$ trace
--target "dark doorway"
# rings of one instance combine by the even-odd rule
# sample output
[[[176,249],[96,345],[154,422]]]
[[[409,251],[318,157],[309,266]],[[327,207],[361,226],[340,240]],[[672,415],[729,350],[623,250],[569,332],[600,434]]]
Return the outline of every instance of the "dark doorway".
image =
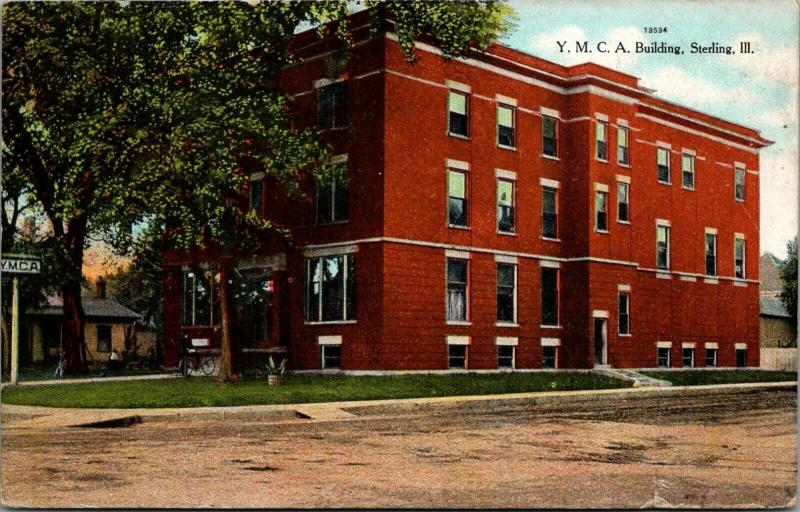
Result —
[[[607,347],[606,338],[607,328],[606,330],[607,319],[603,318],[594,318],[593,338],[594,342],[594,365],[607,365]]]

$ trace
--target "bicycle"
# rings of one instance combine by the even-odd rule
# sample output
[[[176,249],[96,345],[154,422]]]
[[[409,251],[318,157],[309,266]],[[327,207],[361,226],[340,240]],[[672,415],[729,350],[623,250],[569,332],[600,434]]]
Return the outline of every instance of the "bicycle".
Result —
[[[57,364],[56,368],[54,372],[54,377],[59,379],[63,379],[66,365],[66,360],[64,351],[60,349],[59,354],[59,360]]]
[[[186,358],[187,362],[187,371],[185,375],[189,375],[191,373],[201,373],[207,376],[211,376],[216,369],[216,358],[212,355],[196,350],[190,349]]]

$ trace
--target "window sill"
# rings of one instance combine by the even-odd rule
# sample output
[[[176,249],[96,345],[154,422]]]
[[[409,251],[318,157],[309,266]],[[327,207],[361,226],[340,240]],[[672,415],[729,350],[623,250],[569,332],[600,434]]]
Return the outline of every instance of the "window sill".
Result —
[[[561,161],[561,159],[559,157],[550,155],[542,154],[541,157],[545,159],[556,161]]]
[[[695,191],[695,188],[693,187],[689,188],[691,187],[682,186],[683,191],[684,190],[691,191]]]
[[[445,325],[452,326],[470,326],[473,324],[469,321],[465,321],[447,320]]]
[[[602,234],[609,234],[609,232],[610,231],[606,230],[595,229],[595,233]]]
[[[338,320],[334,321],[326,321],[314,322],[304,321],[304,325],[312,326],[319,325],[337,325],[356,324],[358,320]]]
[[[632,337],[632,335],[630,334],[618,334],[619,337]]]
[[[561,242],[561,239],[557,238],[552,238],[543,236],[542,235],[541,240],[553,242]]]
[[[564,328],[560,325],[540,325],[540,328],[543,329],[561,329]]]
[[[449,132],[446,134],[450,137],[452,137],[458,139],[465,140],[469,141],[471,137]]]
[[[617,219],[617,223],[619,224],[630,225],[631,223],[632,222],[628,221]]]
[[[517,152],[517,148],[512,146],[508,146],[500,144],[497,144],[496,147],[502,149],[513,151]]]
[[[516,323],[504,322],[496,322],[495,326],[498,327],[516,328],[520,325]]]
[[[608,160],[595,157],[595,161],[606,164],[610,163],[609,162]]]
[[[718,284],[719,282],[719,280],[715,277],[707,277],[709,276],[705,277],[704,278],[703,282],[707,284]]]
[[[657,183],[660,184],[668,186],[670,186],[672,185],[671,181],[666,181],[658,180]]]
[[[740,199],[736,198],[736,200],[735,198],[736,202],[743,203],[746,201],[744,199]]]
[[[616,164],[620,167],[626,168],[630,169],[631,167],[630,163],[627,163],[619,162]]]
[[[497,231],[496,234],[505,236],[509,236],[516,237],[518,233],[514,232],[509,232]]]
[[[747,282],[743,279],[738,278],[734,278],[733,283],[734,286],[746,287],[747,286]]]
[[[315,223],[311,225],[315,227],[322,226],[326,226],[337,225],[346,224],[350,221],[348,220],[342,220],[338,221],[320,223]]]
[[[448,224],[447,227],[451,229],[456,229],[468,231],[472,229],[468,226],[463,226]]]
[[[342,131],[350,128],[350,125],[347,125],[343,126],[339,126],[328,128],[321,128],[319,129],[319,133],[331,132]]]

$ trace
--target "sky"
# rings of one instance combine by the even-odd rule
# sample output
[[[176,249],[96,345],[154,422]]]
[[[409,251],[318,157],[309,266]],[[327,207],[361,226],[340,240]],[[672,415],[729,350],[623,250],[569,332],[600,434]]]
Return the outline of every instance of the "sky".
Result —
[[[782,258],[786,256],[786,242],[797,235],[798,227],[798,37],[798,4],[792,0],[704,1],[677,0],[569,1],[510,0],[519,18],[516,29],[501,41],[509,46],[564,65],[572,65],[589,60],[639,77],[641,85],[656,89],[656,96],[759,130],[764,137],[775,142],[760,153],[761,217],[761,252],[769,251]],[[683,47],[685,54],[588,54],[560,53],[557,41],[570,41],[564,48],[574,47],[574,41],[589,41],[590,47],[603,39],[612,50],[619,41],[632,50],[636,41],[649,43],[662,41]],[[723,46],[733,46],[738,51],[733,55],[688,53],[692,41],[708,47],[715,42]],[[739,41],[751,41],[754,55],[738,53]],[[645,33],[645,27],[666,27],[667,33]]]

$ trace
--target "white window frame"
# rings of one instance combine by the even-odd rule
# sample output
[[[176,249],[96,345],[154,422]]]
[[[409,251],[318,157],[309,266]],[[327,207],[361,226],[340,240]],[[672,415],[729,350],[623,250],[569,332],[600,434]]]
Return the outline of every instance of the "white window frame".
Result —
[[[618,120],[617,133],[617,165],[624,167],[630,167],[631,156],[630,145],[630,129],[628,126],[621,123],[622,120]],[[619,148],[621,148],[624,147],[627,151],[627,162],[624,162],[619,159]],[[619,141],[620,137],[619,136],[620,132],[625,132],[625,137],[626,145],[622,146]]]
[[[694,153],[687,151],[683,151],[681,154],[681,185],[684,190],[694,191],[696,186],[696,174],[695,169],[696,161],[696,157]],[[689,174],[691,174],[692,180],[692,186],[688,188],[685,184],[684,179],[684,174],[687,174],[687,170],[684,165],[687,157],[691,167]]]
[[[453,251],[447,250],[445,257],[445,320],[448,325],[471,325],[470,316],[470,271],[471,269],[469,253],[460,251]],[[448,318],[449,308],[448,304],[449,290],[449,260],[463,260],[466,264],[466,279],[465,302],[465,320],[453,320]]]
[[[501,337],[497,336],[496,339],[496,359],[497,368],[501,370],[512,370],[516,369],[516,348],[518,344],[518,337]],[[499,347],[512,347],[511,366],[509,367],[499,367]]]
[[[595,219],[594,226],[596,233],[608,233],[609,231],[608,199],[609,195],[607,187],[605,188],[601,188],[595,187],[594,215]],[[597,201],[598,195],[603,195],[604,199],[603,203],[605,207],[604,214],[605,212],[605,229],[600,229],[598,224],[600,211],[597,207]]]
[[[671,149],[668,147],[658,145],[656,152],[656,158],[657,182],[660,184],[671,185]],[[658,171],[658,156],[663,150],[666,154],[667,181],[663,181],[660,177]]]
[[[631,297],[631,292],[629,286],[624,288],[621,285],[618,289],[618,296],[617,307],[618,311],[617,324],[618,329],[617,332],[618,336],[627,337],[631,336]],[[621,321],[622,311],[619,307],[620,297],[623,295],[627,296],[626,306],[627,322],[627,326],[628,328],[626,333],[621,332],[620,328],[621,326]]]
[[[560,353],[560,348],[561,340],[558,338],[541,338],[540,343],[541,350],[541,354],[542,368],[544,368],[544,347],[554,347],[555,351],[555,358],[554,365],[552,369],[557,369],[561,366],[559,365]]]
[[[594,134],[593,141],[594,139],[595,160],[600,162],[607,163],[609,162],[609,156],[608,133],[609,123],[607,118],[604,120],[599,117],[595,119]],[[605,158],[601,158],[598,151],[599,147],[598,142],[604,142],[606,155]],[[598,127],[602,125],[603,127],[603,139],[598,139]]]
[[[746,198],[746,167],[737,165],[734,168],[734,197],[737,202],[744,202]],[[737,191],[737,176],[740,174],[742,178],[742,195],[740,198]]]
[[[518,141],[517,126],[517,110],[516,101],[512,100],[509,98],[501,97],[503,98],[498,100],[496,110],[496,145],[500,148],[512,150],[516,150]],[[511,126],[513,137],[513,145],[505,145],[500,142],[500,112],[501,108],[507,109],[511,111]]]
[[[496,311],[497,303],[498,288],[497,277],[497,264],[505,264],[512,265],[514,270],[514,285],[512,297],[513,305],[513,316],[512,321],[500,321],[495,318],[496,322],[496,326],[514,327],[518,326],[518,313],[517,309],[518,301],[518,263],[515,258],[511,261],[501,257],[499,259],[496,255],[495,262],[495,309]],[[495,311],[495,317],[498,313]]]
[[[630,194],[631,188],[630,181],[617,180],[617,222],[623,224],[630,224],[631,215],[630,198]],[[619,205],[622,204],[620,200],[620,190],[623,186],[626,190],[626,195],[627,215],[627,219],[620,219],[620,210]]]
[[[734,233],[734,252],[733,256],[734,268],[734,278],[738,280],[746,280],[746,260],[747,256],[746,239],[744,235],[740,233]],[[736,275],[736,252],[737,242],[741,240],[742,247],[742,268],[741,277]]]
[[[703,243],[704,251],[704,276],[714,278],[718,276],[718,241],[717,230],[712,228],[706,228],[705,230]],[[713,246],[714,270],[714,274],[707,274],[707,266],[706,262],[708,255],[706,252],[707,242],[707,238],[712,235],[714,243]]]
[[[671,228],[670,223],[657,219],[656,224],[656,235],[655,239],[656,257],[656,269],[665,271],[670,269],[671,259]],[[658,267],[658,254],[659,250],[658,245],[658,233],[659,229],[665,229],[666,237],[666,267]]]
[[[455,83],[448,81],[447,108],[447,135],[455,138],[468,139],[470,138],[470,102],[471,94],[468,86],[458,87],[454,87]],[[466,135],[454,133],[451,129],[450,117],[451,109],[451,94],[456,94],[464,97],[465,103],[466,131]]]

